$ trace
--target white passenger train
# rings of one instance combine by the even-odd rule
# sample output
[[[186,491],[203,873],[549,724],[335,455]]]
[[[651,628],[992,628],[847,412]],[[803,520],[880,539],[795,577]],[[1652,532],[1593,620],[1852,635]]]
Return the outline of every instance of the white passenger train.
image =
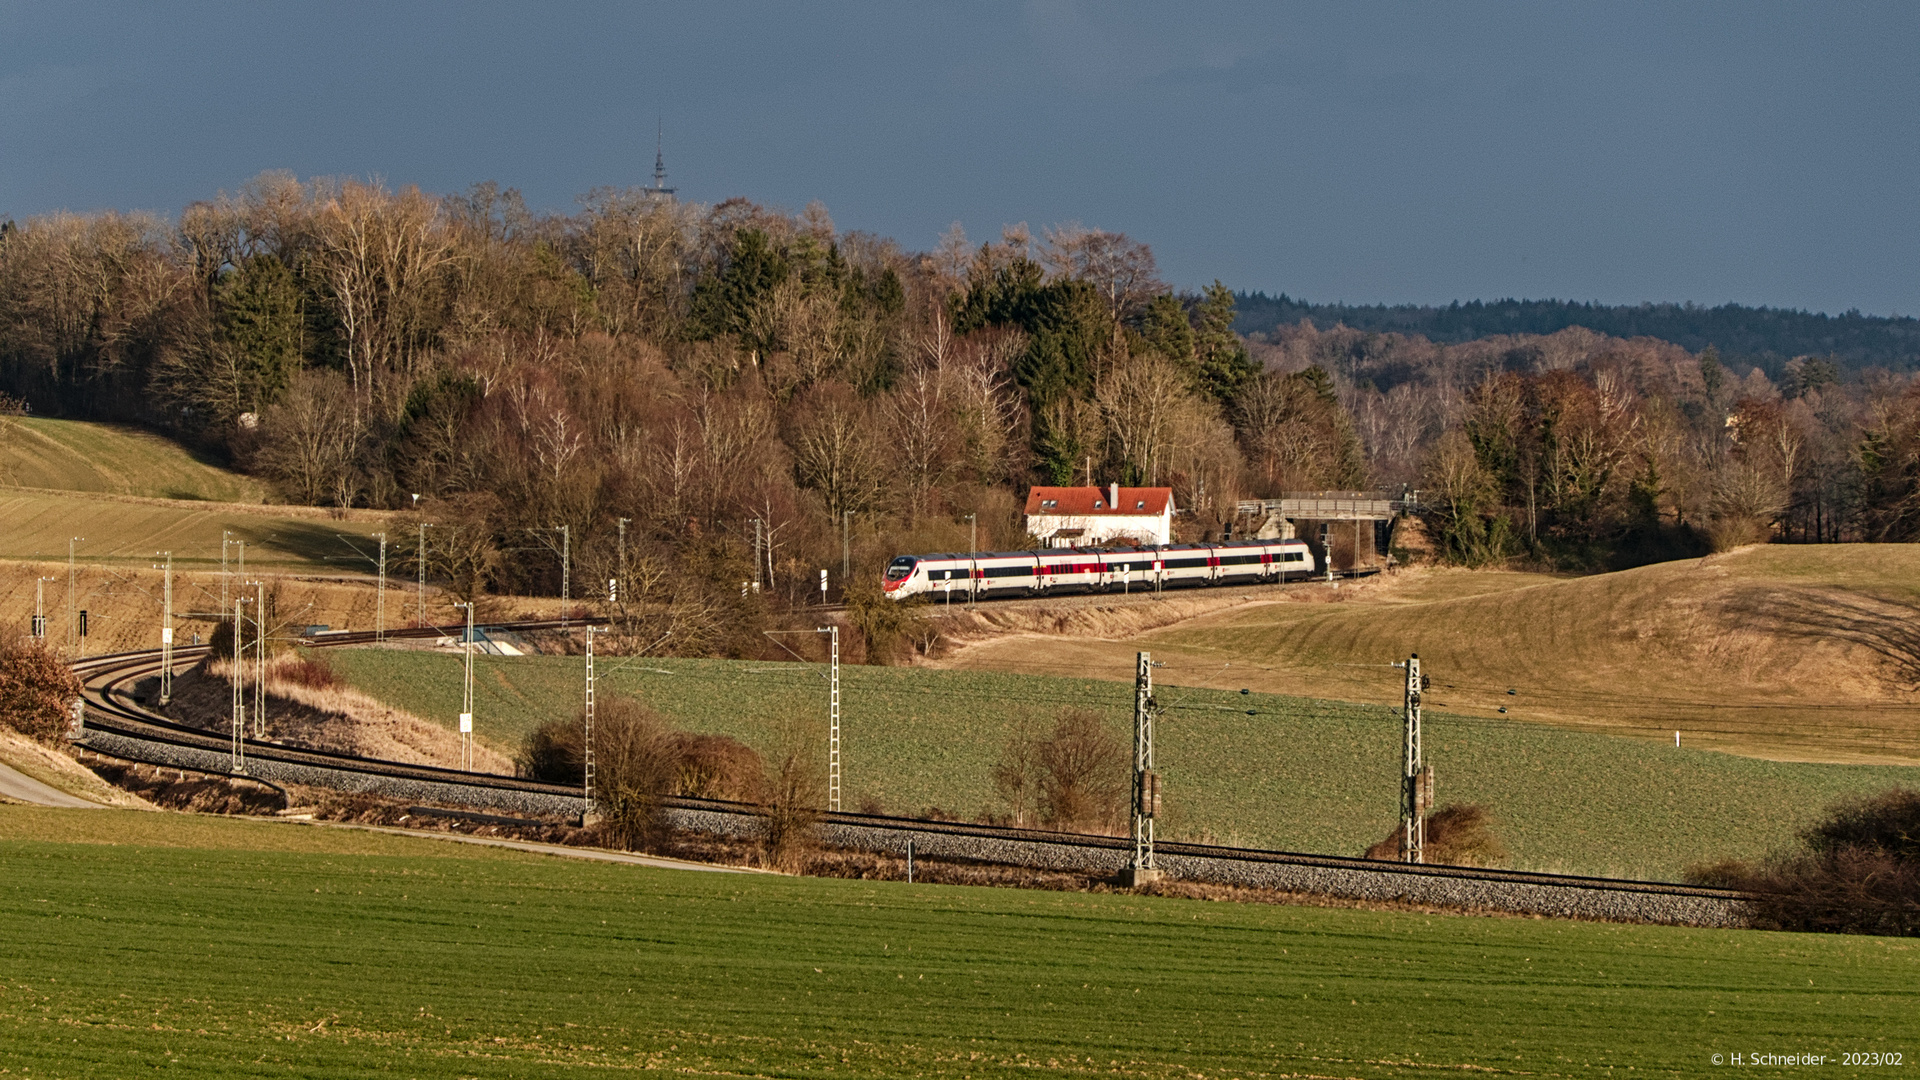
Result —
[[[1307,544],[1298,540],[1254,541],[1091,550],[1071,549],[990,553],[899,556],[888,567],[883,582],[887,595],[897,600],[927,594],[949,598],[1035,596],[1061,592],[1106,592],[1221,583],[1274,582],[1313,576],[1316,563]]]

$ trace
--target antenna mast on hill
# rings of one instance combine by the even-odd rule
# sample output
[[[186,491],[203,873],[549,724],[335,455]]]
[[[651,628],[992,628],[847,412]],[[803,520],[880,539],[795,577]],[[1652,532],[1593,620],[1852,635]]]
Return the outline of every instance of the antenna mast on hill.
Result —
[[[657,129],[656,158],[653,177],[654,181],[652,186],[644,189],[649,195],[657,197],[672,197],[677,189],[666,185],[667,174],[664,166],[663,145],[663,120]]]

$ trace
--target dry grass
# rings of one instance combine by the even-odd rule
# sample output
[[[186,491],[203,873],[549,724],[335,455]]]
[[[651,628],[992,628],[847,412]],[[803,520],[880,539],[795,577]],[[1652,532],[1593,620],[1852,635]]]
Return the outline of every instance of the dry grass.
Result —
[[[359,691],[342,686],[313,687],[302,669],[308,658],[290,651],[267,660],[267,738],[295,745],[414,764],[459,767],[461,754],[458,731],[384,704]],[[231,661],[209,661],[193,672],[176,679],[171,713],[185,722],[216,730],[230,723]],[[475,771],[512,775],[515,767],[510,756],[477,741],[472,755]]]
[[[133,809],[153,809],[146,801],[108,783],[73,758],[64,748],[58,749],[41,744],[0,726],[0,762],[33,779],[63,792],[108,806]]]
[[[1102,633],[1100,627],[984,633],[935,665],[1058,675],[1130,671],[1133,650],[1148,649],[1168,664],[1159,681],[1224,689],[1242,688],[1374,704],[1397,704],[1400,682],[1388,663],[1417,651],[1435,684],[1427,704],[1434,711],[1540,722],[1671,741],[1677,728],[1687,745],[1783,760],[1920,764],[1920,725],[1912,712],[1920,673],[1920,579],[1920,548],[1910,545],[1781,545],[1586,577],[1447,570],[1414,571],[1363,582],[1309,586],[1138,632]]]
[[[265,488],[254,479],[197,459],[178,443],[131,426],[38,417],[0,417],[0,485],[166,498],[252,503],[265,502]]]

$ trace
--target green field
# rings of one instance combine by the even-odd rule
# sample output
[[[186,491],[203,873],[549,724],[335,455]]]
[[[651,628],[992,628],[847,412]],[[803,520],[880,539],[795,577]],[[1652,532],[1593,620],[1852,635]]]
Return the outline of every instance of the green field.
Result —
[[[198,459],[177,443],[139,429],[120,425],[31,417],[0,418],[0,485],[186,500],[255,503],[265,501],[265,488],[253,479]]]
[[[1709,1074],[1712,1053],[1889,1051],[1920,1054],[1920,942],[1214,903],[1200,901],[704,873],[584,863],[313,827],[115,811],[0,811],[0,1070],[13,1077],[100,1077],[169,1072],[200,1077],[527,1077],[644,1069],[749,1076],[1407,1076],[1471,1070],[1548,1075]]]
[[[1826,805],[1847,794],[1920,783],[1920,769],[1781,763],[1550,727],[1428,713],[1427,745],[1442,802],[1479,802],[1491,807],[1515,867],[1673,880],[1690,864],[1728,857],[1758,857],[1783,846]],[[1158,764],[1168,787],[1162,837],[1354,856],[1387,834],[1396,823],[1400,725],[1386,708],[1280,696],[1163,686],[1158,696],[1169,709],[1157,725]],[[1023,725],[1043,726],[1063,704],[1094,706],[1125,738],[1131,706],[1130,683],[992,673],[850,666],[843,668],[843,753],[847,809],[871,800],[893,814],[937,808],[967,816],[998,810],[988,775],[1009,734]],[[766,750],[783,719],[798,718],[824,743],[826,683],[821,665],[694,660],[601,660],[599,690],[644,700],[689,730],[732,735]],[[475,725],[480,738],[510,752],[538,721],[579,710],[583,665],[578,657],[478,658]],[[451,725],[459,713],[461,660],[457,655],[345,648],[325,655],[353,685],[420,716]]]

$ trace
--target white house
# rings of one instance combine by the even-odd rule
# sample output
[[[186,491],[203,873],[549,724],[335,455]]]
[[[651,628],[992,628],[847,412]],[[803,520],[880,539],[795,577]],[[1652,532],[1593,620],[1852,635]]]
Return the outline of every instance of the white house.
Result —
[[[1141,545],[1171,544],[1171,520],[1175,509],[1171,487],[1125,488],[1116,484],[1105,487],[1035,487],[1030,490],[1025,509],[1028,532],[1052,547],[1074,547],[1097,546],[1118,537],[1129,537]]]

